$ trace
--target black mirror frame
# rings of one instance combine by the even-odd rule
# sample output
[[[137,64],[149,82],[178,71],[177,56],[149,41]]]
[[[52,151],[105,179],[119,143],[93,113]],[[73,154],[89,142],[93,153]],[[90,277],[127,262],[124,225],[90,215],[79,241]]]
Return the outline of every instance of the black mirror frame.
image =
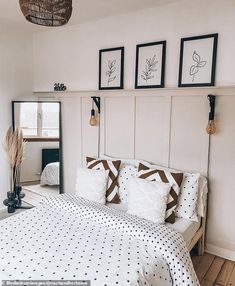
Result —
[[[30,100],[28,101],[12,101],[12,127],[14,131],[15,129],[15,122],[14,107],[15,103],[45,103],[58,103],[59,105],[59,135],[60,133],[59,140],[59,149],[60,167],[60,171],[59,169],[60,177],[60,182],[59,193],[62,194],[64,193],[64,189],[63,174],[63,156],[62,131],[62,116],[61,102],[59,101],[36,101]]]

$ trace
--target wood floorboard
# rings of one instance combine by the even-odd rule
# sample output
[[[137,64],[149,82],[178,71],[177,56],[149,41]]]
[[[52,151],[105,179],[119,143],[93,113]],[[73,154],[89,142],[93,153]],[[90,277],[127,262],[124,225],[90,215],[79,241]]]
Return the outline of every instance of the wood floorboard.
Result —
[[[235,263],[231,261],[227,260],[226,260],[216,280],[216,284],[222,286],[226,286],[228,282],[229,277],[230,277],[234,267]]]
[[[235,286],[235,267],[234,267],[230,277],[229,278],[228,282],[226,286]]]
[[[228,260],[207,253],[203,256],[193,256],[192,258],[193,264],[201,286],[235,286],[235,262]]]

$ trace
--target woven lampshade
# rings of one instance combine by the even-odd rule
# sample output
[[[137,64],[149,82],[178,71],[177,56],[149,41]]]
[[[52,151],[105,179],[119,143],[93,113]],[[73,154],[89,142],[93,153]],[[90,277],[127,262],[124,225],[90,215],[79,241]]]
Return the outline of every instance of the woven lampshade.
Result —
[[[19,0],[20,7],[22,12],[26,19],[30,22],[38,25],[49,26],[61,26],[67,24],[71,16],[72,12],[72,0]]]

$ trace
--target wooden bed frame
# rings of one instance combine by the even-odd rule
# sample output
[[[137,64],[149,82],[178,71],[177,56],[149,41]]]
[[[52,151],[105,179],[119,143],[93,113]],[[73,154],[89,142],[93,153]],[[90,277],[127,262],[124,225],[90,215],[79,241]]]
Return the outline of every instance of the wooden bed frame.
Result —
[[[205,206],[204,213],[204,217],[201,218],[201,223],[200,227],[197,231],[194,236],[191,240],[187,245],[187,247],[189,251],[190,252],[197,243],[197,252],[199,256],[200,256],[204,255],[205,249],[205,239],[206,229],[207,211],[207,201]]]

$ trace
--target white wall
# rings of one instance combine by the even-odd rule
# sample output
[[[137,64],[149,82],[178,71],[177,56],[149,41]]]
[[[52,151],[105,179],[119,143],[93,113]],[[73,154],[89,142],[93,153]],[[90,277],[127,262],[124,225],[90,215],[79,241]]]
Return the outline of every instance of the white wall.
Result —
[[[42,171],[42,149],[45,148],[59,148],[59,142],[27,142],[26,144],[25,151],[24,160],[21,167],[21,182],[27,182],[40,180],[40,176]]]
[[[167,40],[166,71],[166,87],[176,87],[178,80],[178,69],[180,42],[182,37],[218,32],[219,36],[216,81],[217,86],[235,85],[234,69],[235,59],[233,55],[235,48],[234,28],[235,24],[235,2],[231,0],[196,0],[194,1],[185,1],[144,11],[83,24],[35,34],[34,39],[34,90],[44,91],[52,90],[54,82],[62,82],[66,84],[69,90],[96,90],[98,81],[98,49],[119,46],[125,46],[125,88],[131,90],[134,86],[135,55],[136,44],[152,41]],[[207,244],[210,251],[235,260],[235,229],[231,223],[234,216],[234,200],[233,175],[235,158],[234,153],[235,140],[234,131],[235,114],[232,107],[235,103],[235,92],[225,97],[224,90],[216,90],[221,96],[218,101],[217,111],[219,131],[211,140],[211,163],[210,167],[211,179],[211,193],[210,197]],[[77,165],[82,162],[82,154],[87,152],[97,154],[97,129],[88,127],[89,109],[90,99],[81,99],[75,96],[74,98],[63,99],[63,117],[65,180],[66,190],[72,191]],[[170,154],[170,159],[161,154],[159,161],[166,162],[171,160],[172,166],[185,168],[179,157],[179,153],[185,149],[180,144],[181,140],[185,143],[184,139],[193,144],[187,136],[181,136],[181,128],[188,128],[188,134],[195,138],[195,145],[199,147],[202,142],[198,142],[198,134],[203,137],[205,130],[204,120],[208,117],[203,113],[201,116],[202,109],[196,99],[190,99],[184,100],[179,97],[172,105],[179,112],[174,114],[173,125],[178,126],[177,134],[170,134],[177,144],[172,146],[173,154]],[[144,130],[144,126],[138,125],[135,136],[139,139],[134,151],[132,146],[134,134],[124,138],[128,149],[122,149],[122,154],[132,154],[137,151],[140,155],[150,157],[149,153],[142,153],[140,132]],[[140,121],[147,118],[150,103],[139,97],[136,111],[144,118],[138,117]],[[203,147],[195,161],[191,162],[189,157],[185,156],[190,167],[197,164],[198,168],[205,167],[206,159],[206,151]],[[128,128],[132,125],[133,106],[132,99],[125,99],[130,109],[124,116],[129,125],[125,127],[125,133],[128,134]],[[164,124],[168,124],[167,117],[156,104],[156,119],[164,116]],[[187,117],[195,116],[192,130],[187,124]],[[166,151],[164,144],[158,142],[156,136],[155,141],[162,152]],[[115,146],[113,141],[106,147],[114,154]],[[110,101],[107,101],[101,109],[109,112]],[[122,106],[124,101],[117,99],[118,107]],[[182,122],[180,112],[184,112],[185,120]],[[85,129],[86,138],[80,138]],[[202,94],[206,95],[209,91],[205,89]],[[163,98],[162,104],[168,106]],[[162,100],[155,98],[154,103]],[[122,109],[118,109],[122,118]],[[194,96],[192,89],[189,95]],[[78,117],[80,112],[82,115],[82,119]],[[111,122],[107,122],[109,130]],[[117,109],[114,115],[118,117]],[[160,91],[155,90],[157,96]],[[197,109],[193,110],[196,103]],[[115,126],[119,126],[115,120]],[[204,105],[205,111],[208,107]],[[140,101],[144,101],[143,106]]]
[[[35,34],[34,41],[34,90],[52,90],[54,82],[62,82],[66,84],[69,90],[74,90],[89,89],[93,90],[97,89],[98,75],[98,50],[102,48],[106,48],[118,46],[125,46],[125,88],[130,89],[134,87],[135,52],[136,44],[152,41],[167,40],[166,67],[166,86],[171,87],[177,86],[180,39],[183,37],[218,32],[219,34],[217,76],[216,81],[217,85],[230,85],[235,84],[235,79],[233,73],[235,62],[235,57],[231,56],[234,52],[235,46],[234,30],[235,22],[235,4],[233,0],[202,0],[188,1],[182,1],[182,2],[130,14],[78,25]]]
[[[32,63],[32,42],[31,35],[26,34],[23,30],[6,25],[0,24],[0,210],[2,200],[6,197],[6,193],[8,190],[8,170],[5,153],[2,147],[2,143],[4,140],[6,131],[11,124],[11,101],[18,97],[25,98],[32,98],[32,88],[33,78],[32,74],[33,70]]]

